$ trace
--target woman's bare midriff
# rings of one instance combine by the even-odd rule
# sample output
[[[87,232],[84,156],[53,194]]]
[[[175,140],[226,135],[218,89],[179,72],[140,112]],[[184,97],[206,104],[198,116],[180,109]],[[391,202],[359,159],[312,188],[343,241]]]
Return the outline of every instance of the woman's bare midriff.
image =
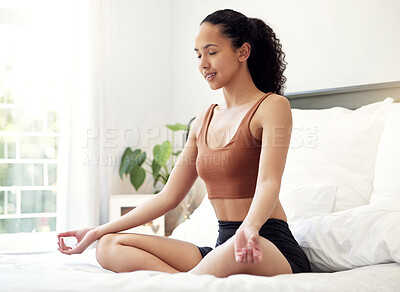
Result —
[[[228,199],[223,199],[217,198],[210,200],[214,208],[218,220],[227,221],[243,221],[247,215],[253,198]],[[271,218],[280,219],[287,222],[287,217],[279,200],[276,206],[270,217]]]

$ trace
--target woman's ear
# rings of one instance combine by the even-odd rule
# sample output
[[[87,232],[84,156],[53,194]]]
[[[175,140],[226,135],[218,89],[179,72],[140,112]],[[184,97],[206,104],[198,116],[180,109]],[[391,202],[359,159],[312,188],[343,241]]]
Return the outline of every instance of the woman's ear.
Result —
[[[251,51],[251,47],[249,43],[245,42],[237,51],[238,59],[240,62],[244,62],[245,61],[249,58]]]

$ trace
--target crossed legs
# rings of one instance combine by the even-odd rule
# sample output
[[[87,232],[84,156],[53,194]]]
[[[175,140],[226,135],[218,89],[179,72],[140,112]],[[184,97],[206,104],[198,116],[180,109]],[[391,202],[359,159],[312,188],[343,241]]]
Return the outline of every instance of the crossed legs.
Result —
[[[196,245],[184,241],[158,236],[139,234],[107,234],[99,240],[96,252],[96,257],[101,266],[115,272],[124,272],[142,270],[151,270],[172,273],[187,272],[195,274],[211,274],[217,277],[226,277],[233,274],[247,274],[267,276],[272,276],[280,274],[292,273],[291,267],[286,259],[276,247],[276,246],[266,239],[261,237],[260,240],[263,250],[263,259],[261,263],[257,264],[248,264],[238,263],[235,261],[233,248],[233,237],[209,253],[202,259],[201,255]]]
[[[111,270],[115,272],[124,272],[140,270],[152,270],[171,273],[186,272],[196,266],[202,259],[201,255],[196,245],[183,241],[154,235],[134,234],[125,234],[108,234],[100,238],[97,246],[96,255],[97,260],[103,268]]]

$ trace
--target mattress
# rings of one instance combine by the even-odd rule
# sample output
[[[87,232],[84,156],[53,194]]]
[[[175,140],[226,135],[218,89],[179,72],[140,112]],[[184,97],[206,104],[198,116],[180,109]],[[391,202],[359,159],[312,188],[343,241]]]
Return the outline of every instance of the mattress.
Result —
[[[232,275],[226,278],[220,278],[210,275],[196,275],[185,273],[171,274],[153,271],[138,271],[127,273],[115,273],[104,269],[96,262],[94,249],[90,249],[81,254],[68,256],[55,252],[36,254],[0,255],[0,291],[120,291],[205,291],[209,292],[216,291],[238,291],[242,292],[247,291],[342,291],[400,291],[400,263],[391,263],[367,266],[350,270],[331,273],[305,273],[267,277],[248,275],[244,274]]]

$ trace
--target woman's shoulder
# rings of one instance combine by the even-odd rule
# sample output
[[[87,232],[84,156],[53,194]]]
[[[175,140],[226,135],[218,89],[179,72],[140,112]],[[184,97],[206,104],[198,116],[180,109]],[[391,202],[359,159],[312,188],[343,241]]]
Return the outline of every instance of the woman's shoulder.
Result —
[[[268,97],[264,100],[267,100],[273,103],[287,103],[289,102],[287,98],[284,96],[276,93],[272,93],[268,95]]]
[[[209,106],[204,108],[203,108],[195,118],[190,129],[192,131],[196,134],[196,139],[197,139],[199,132],[204,122],[205,117],[207,112],[212,105]]]
[[[285,96],[273,93],[261,102],[256,114],[256,118],[260,126],[268,124],[277,120],[286,119],[291,120],[291,108],[289,100]]]
[[[290,103],[288,99],[284,96],[279,94],[273,93],[269,95],[268,96],[268,97],[263,100],[260,105],[260,110],[263,111],[269,111],[284,110],[291,109]]]

